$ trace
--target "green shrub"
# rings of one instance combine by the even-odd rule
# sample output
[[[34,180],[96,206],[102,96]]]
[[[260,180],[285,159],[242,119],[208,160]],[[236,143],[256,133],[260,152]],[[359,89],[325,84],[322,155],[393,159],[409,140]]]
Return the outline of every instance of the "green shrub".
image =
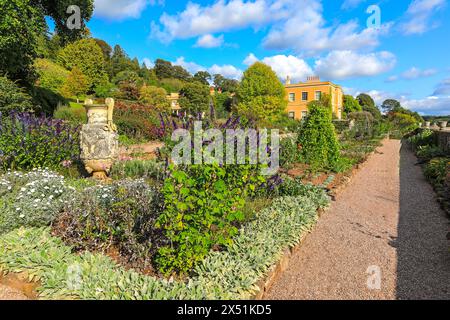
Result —
[[[48,89],[36,86],[32,88],[31,92],[33,104],[33,109],[36,113],[40,114],[44,114],[47,116],[51,116],[59,105],[67,103],[67,99],[55,92]]]
[[[331,168],[339,161],[340,155],[340,148],[332,121],[332,117],[331,108],[318,101],[313,101],[308,104],[309,112],[308,116],[299,128],[298,137],[298,142],[300,146],[300,156],[310,165],[313,170],[319,170]]]
[[[353,120],[355,123],[353,128],[346,133],[352,138],[359,139],[365,139],[373,137],[373,129],[375,120],[373,115],[369,112],[365,111],[355,112],[348,114],[348,119]]]
[[[48,226],[53,221],[63,208],[65,199],[65,193],[69,190],[64,181],[64,177],[46,170],[38,169],[28,173],[14,172],[10,171],[0,177],[0,234],[10,231],[21,226],[32,227]]]
[[[427,179],[434,185],[440,185],[444,184],[446,178],[450,167],[450,158],[435,158],[437,159],[433,159],[425,166],[424,173]]]
[[[4,76],[0,76],[0,112],[7,113],[12,110],[19,111],[28,111],[32,109],[31,97],[27,94],[15,83]]]
[[[416,152],[418,157],[425,160],[429,160],[438,157],[445,156],[445,153],[440,147],[432,145],[426,145],[424,146],[420,146],[417,148],[417,152]]]
[[[434,135],[433,131],[428,129],[424,129],[417,134],[409,138],[408,139],[408,140],[415,148],[428,145],[434,145]]]
[[[76,125],[79,125],[87,123],[87,117],[86,110],[79,104],[74,103],[70,103],[70,105],[57,108],[54,113],[54,118],[57,119],[64,120]]]
[[[55,232],[67,243],[79,250],[88,248],[106,250],[113,246],[130,262],[139,262],[136,267],[144,269],[151,266],[151,257],[162,240],[161,234],[154,226],[156,220],[161,212],[162,199],[154,188],[150,187],[142,180],[124,180],[115,182],[110,185],[100,185],[86,188],[82,191],[72,195],[71,199],[65,207],[64,213],[60,215],[55,223]]]
[[[165,202],[165,210],[158,220],[158,226],[163,229],[167,237],[171,241],[171,245],[160,248],[158,257],[156,261],[161,272],[168,274],[175,272],[185,274],[194,266],[205,257],[211,248],[232,244],[232,238],[238,231],[237,224],[245,218],[242,211],[246,198],[252,194],[260,184],[264,182],[264,178],[258,174],[256,166],[246,165],[194,165],[183,168],[170,167],[170,176],[165,180],[163,191]]]
[[[49,90],[60,93],[63,86],[69,75],[69,71],[53,62],[47,59],[36,59],[34,64],[39,77],[36,83],[36,85]]]

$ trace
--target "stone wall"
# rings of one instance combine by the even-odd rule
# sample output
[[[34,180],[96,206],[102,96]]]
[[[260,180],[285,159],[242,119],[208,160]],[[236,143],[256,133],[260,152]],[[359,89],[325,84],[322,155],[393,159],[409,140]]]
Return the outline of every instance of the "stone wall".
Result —
[[[434,129],[437,141],[437,142],[441,149],[443,149],[446,153],[450,155],[450,128],[445,129],[447,130],[442,130],[439,131]]]

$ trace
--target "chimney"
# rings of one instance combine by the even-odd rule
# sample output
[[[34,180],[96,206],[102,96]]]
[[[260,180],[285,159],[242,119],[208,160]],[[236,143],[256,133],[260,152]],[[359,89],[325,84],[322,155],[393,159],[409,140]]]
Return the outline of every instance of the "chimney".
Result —
[[[320,77],[318,76],[308,76],[307,78],[307,82],[318,82],[320,81]]]
[[[291,83],[291,79],[289,75],[287,75],[286,81],[286,85],[290,85]]]

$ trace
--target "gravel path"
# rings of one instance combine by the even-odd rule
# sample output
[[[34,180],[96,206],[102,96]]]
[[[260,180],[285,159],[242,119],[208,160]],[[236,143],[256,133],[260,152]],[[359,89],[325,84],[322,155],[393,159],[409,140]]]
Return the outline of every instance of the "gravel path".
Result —
[[[415,166],[416,158],[405,146],[402,148],[399,141],[389,140],[367,162],[328,210],[320,219],[314,231],[306,238],[298,252],[292,257],[287,271],[282,274],[268,293],[266,299],[450,299],[450,258],[449,245],[446,239],[449,221],[437,203],[432,188],[425,180],[420,167]],[[378,269],[381,274],[380,289],[376,288],[376,273]],[[368,282],[372,284],[372,290],[368,286]]]

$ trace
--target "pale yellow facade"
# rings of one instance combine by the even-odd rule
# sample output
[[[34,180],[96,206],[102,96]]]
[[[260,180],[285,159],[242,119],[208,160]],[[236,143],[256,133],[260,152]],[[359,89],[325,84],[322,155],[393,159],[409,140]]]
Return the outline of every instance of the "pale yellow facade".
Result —
[[[332,104],[332,111],[338,119],[342,119],[343,101],[343,91],[340,86],[328,81],[322,81],[317,77],[308,77],[308,81],[295,84],[291,84],[288,76],[285,87],[286,91],[286,97],[288,101],[287,112],[290,117],[299,120],[306,116],[308,111],[307,104],[314,100],[320,100],[321,95],[326,94],[330,95]]]

